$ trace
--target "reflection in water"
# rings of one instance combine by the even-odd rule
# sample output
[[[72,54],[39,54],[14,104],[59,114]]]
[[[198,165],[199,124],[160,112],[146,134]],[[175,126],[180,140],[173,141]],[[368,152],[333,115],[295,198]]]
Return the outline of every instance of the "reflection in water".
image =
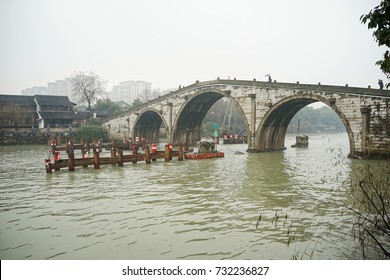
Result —
[[[353,242],[349,234],[351,219],[342,206],[349,196],[341,183],[348,177],[351,163],[346,157],[348,141],[346,134],[324,136],[310,136],[310,146],[306,149],[289,149],[279,152],[249,154],[245,153],[246,145],[221,145],[219,149],[225,151],[225,158],[193,161],[179,161],[127,164],[123,167],[104,166],[99,170],[78,167],[74,173],[63,171],[45,174],[43,162],[48,147],[0,147],[0,176],[1,180],[0,219],[0,259],[280,259],[303,258],[326,259],[354,258],[347,247]],[[286,138],[286,146],[290,147],[294,140],[293,136]],[[234,154],[238,150],[244,154]]]

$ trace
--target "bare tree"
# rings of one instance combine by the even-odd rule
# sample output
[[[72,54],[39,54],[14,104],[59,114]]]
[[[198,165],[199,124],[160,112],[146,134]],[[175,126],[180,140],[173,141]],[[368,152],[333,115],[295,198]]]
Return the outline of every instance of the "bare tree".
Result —
[[[358,174],[351,184],[351,190],[356,198],[356,204],[352,206],[348,207],[352,212],[356,214],[356,220],[354,223],[352,232],[360,247],[362,252],[363,259],[390,259],[390,169],[390,162],[381,163],[377,166],[372,163],[363,164],[358,170]]]
[[[90,113],[91,105],[97,98],[105,93],[106,81],[96,74],[91,71],[88,76],[81,71],[74,73],[72,77],[72,85],[73,93],[79,102],[88,102],[88,111]]]
[[[26,123],[26,118],[32,117],[31,118],[33,121],[34,117],[33,112],[29,112],[24,108],[23,108],[19,105],[9,105],[2,108],[1,107],[0,114],[0,125],[3,127],[9,126],[8,127],[14,126],[16,131],[17,130],[19,125],[23,125],[24,126],[29,125],[33,125],[33,122]]]

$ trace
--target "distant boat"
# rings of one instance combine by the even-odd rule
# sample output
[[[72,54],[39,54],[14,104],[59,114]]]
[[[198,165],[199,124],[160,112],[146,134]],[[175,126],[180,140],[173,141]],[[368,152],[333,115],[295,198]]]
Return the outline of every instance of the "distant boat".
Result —
[[[224,153],[222,152],[218,152],[215,143],[207,141],[198,141],[195,148],[194,148],[192,152],[188,152],[184,154],[184,158],[187,159],[206,159],[211,158],[224,157]]]
[[[308,142],[309,137],[306,135],[300,135],[296,136],[296,143],[291,146],[292,147],[308,147],[309,143]]]
[[[301,120],[298,120],[297,129],[296,143],[291,146],[292,147],[308,147],[309,143],[309,141],[308,143],[309,137],[306,135],[299,135],[300,121]]]
[[[223,140],[223,144],[239,144],[246,143],[246,128],[242,129],[242,130],[235,134],[232,130],[231,121],[233,114],[234,109],[234,105],[229,99],[228,102],[224,116],[221,129],[222,130]],[[227,122],[228,120],[227,126],[225,126],[225,122],[227,118]],[[233,120],[235,121],[235,119],[233,116]]]
[[[245,143],[245,136],[244,136],[237,134],[231,135],[233,134],[227,134],[229,133],[225,132],[223,134],[223,144],[240,144]]]

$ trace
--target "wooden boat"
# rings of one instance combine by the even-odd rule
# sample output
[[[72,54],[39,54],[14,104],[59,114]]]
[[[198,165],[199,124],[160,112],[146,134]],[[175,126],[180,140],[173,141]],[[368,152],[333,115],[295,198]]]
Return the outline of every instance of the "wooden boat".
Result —
[[[292,147],[308,147],[309,143],[308,142],[309,137],[306,135],[297,135],[296,138],[296,143],[291,146]]]
[[[195,148],[194,148],[192,152],[188,152],[184,154],[184,158],[187,159],[206,159],[213,158],[224,157],[224,153],[223,152],[219,152],[217,151],[215,143],[207,141],[198,141]]]
[[[309,137],[306,135],[299,135],[300,121],[301,120],[298,120],[297,129],[296,143],[291,146],[292,147],[299,147],[297,148],[304,147],[308,147],[309,143],[308,142]]]

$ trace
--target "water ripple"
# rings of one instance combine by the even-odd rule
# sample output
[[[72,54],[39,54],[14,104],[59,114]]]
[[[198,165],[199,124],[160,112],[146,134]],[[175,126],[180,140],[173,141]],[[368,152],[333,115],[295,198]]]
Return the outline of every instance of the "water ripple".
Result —
[[[236,259],[291,259],[292,255],[311,253],[318,259],[339,258],[339,251],[350,239],[347,234],[351,216],[340,214],[343,202],[349,199],[340,184],[349,174],[350,162],[344,158],[343,165],[337,165],[333,154],[321,144],[322,138],[311,137],[310,149],[289,149],[281,152],[252,154],[245,153],[247,145],[224,145],[219,148],[225,151],[225,158],[200,161],[179,161],[127,164],[123,167],[103,166],[99,171],[92,168],[79,168],[74,172],[61,171],[46,175],[43,164],[43,159],[47,152],[47,147],[26,146],[22,147],[0,148],[0,212],[1,228],[0,259]],[[26,160],[18,165],[10,164],[15,157]],[[240,155],[234,153],[238,150],[246,154]],[[286,139],[286,147],[292,139]]]

